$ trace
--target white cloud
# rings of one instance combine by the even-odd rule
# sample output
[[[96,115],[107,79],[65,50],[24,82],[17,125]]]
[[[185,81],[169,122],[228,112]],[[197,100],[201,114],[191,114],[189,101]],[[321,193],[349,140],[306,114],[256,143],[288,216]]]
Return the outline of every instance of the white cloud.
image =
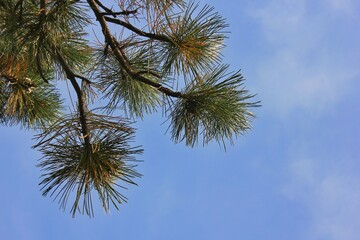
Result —
[[[358,230],[360,227],[360,184],[360,178],[356,177],[350,177],[342,175],[343,176],[329,176],[322,180],[318,195],[318,201],[315,212],[315,216],[317,220],[316,225],[317,234],[320,235],[329,236],[329,239],[340,240],[346,239],[349,240],[354,240],[358,239]]]
[[[358,3],[357,4],[356,0],[323,0],[324,4],[325,4],[331,8],[334,11],[349,15],[357,14],[356,7]]]
[[[250,13],[260,25],[269,46],[270,51],[269,55],[259,61],[257,68],[260,91],[259,95],[263,98],[264,105],[285,114],[291,110],[300,108],[314,112],[320,112],[328,108],[339,100],[351,89],[351,85],[360,75],[357,62],[360,56],[356,54],[356,49],[360,50],[352,39],[360,39],[360,35],[354,35],[353,30],[345,31],[349,23],[332,14],[335,9],[351,8],[351,0],[340,6],[335,0],[323,0],[331,1],[332,5],[318,4],[322,6],[314,6],[313,2],[304,0],[297,1],[293,0],[279,0],[272,2],[265,7],[253,9]],[[344,43],[337,39],[335,28],[345,29],[343,33],[350,35],[341,37],[348,40]],[[339,25],[331,26],[334,22]]]
[[[340,173],[335,170],[318,165],[318,161],[311,159],[302,159],[293,162],[290,166],[290,171],[291,175],[289,183],[285,186],[284,191],[286,196],[305,205],[312,218],[311,226],[306,234],[308,239],[313,240],[321,239],[334,240],[358,240],[358,230],[360,227],[360,177],[353,174],[344,172]]]
[[[303,24],[306,7],[305,1],[301,0],[281,0],[277,1],[272,1],[266,6],[259,8],[254,9],[251,14],[259,21],[265,33],[266,37],[270,40],[274,42],[282,42],[288,38],[294,35],[299,33],[298,27]]]

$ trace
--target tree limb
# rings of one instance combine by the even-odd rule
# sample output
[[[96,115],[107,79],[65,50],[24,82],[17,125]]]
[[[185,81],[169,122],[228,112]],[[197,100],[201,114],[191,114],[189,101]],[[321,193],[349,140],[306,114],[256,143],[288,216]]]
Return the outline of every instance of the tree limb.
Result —
[[[137,12],[139,8],[138,8],[134,10],[127,10],[118,12],[114,12],[110,10],[110,12],[103,12],[102,15],[113,15],[111,16],[116,17],[118,15],[124,15],[126,16],[131,15],[135,15]]]
[[[106,21],[120,25],[128,29],[141,36],[147,37],[152,39],[170,43],[174,43],[173,42],[170,38],[165,35],[159,34],[150,33],[143,31],[128,23],[119,19],[112,18],[110,17],[104,16],[104,18]]]
[[[186,96],[180,92],[175,92],[168,88],[161,85],[161,84],[154,82],[140,74],[140,73],[133,70],[130,63],[126,59],[124,52],[122,50],[117,44],[116,39],[112,35],[105,18],[101,13],[101,12],[97,5],[96,0],[87,0],[88,3],[95,15],[98,22],[100,23],[104,37],[106,42],[111,48],[117,60],[127,73],[132,78],[139,81],[149,85],[155,88],[168,96],[179,98],[183,98]]]
[[[88,128],[87,120],[86,115],[88,111],[87,109],[85,95],[76,80],[76,77],[80,75],[75,74],[67,63],[66,61],[58,50],[55,50],[59,62],[66,75],[66,76],[70,81],[77,95],[78,101],[78,107],[80,118],[80,123],[81,125],[83,138],[86,146],[90,148],[91,143],[90,138],[90,131]]]

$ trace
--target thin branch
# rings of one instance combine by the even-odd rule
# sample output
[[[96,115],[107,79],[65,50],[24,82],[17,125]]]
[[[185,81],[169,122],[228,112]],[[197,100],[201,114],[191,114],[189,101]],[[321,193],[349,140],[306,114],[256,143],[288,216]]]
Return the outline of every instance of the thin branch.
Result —
[[[137,72],[140,74],[149,74],[157,78],[161,78],[162,77],[158,74],[154,72],[146,70],[141,71]]]
[[[179,92],[175,92],[168,88],[163,86],[162,85],[151,80],[141,75],[140,73],[133,70],[129,62],[127,61],[124,53],[118,45],[116,39],[113,37],[105,19],[97,5],[95,0],[87,0],[96,17],[97,21],[100,23],[104,37],[106,42],[111,48],[117,60],[127,73],[132,78],[139,81],[149,85],[155,88],[168,96],[179,98],[183,98],[186,96]]]
[[[14,83],[18,82],[16,78],[13,76],[6,74],[0,74],[0,78],[3,78],[11,84],[16,84]]]
[[[39,23],[38,28],[41,28],[44,23],[46,16],[47,12],[46,10],[47,0],[40,0],[40,8]],[[44,74],[43,67],[42,69],[40,56],[39,54],[40,50],[40,46],[39,44],[37,51],[36,58],[35,56],[36,62],[36,67],[38,72],[40,76],[44,81],[44,82],[48,83],[48,80]],[[43,34],[41,34],[40,37],[40,42],[41,42],[43,38]]]
[[[58,50],[56,50],[57,57],[59,62],[65,73],[67,78],[69,79],[77,95],[78,99],[78,107],[80,118],[81,127],[84,140],[86,147],[90,147],[91,144],[90,139],[90,130],[89,132],[86,116],[87,111],[85,95],[81,89],[79,85],[76,80],[76,77],[80,75],[75,74],[65,60]]]
[[[40,10],[42,14],[46,14],[46,6],[47,0],[40,0]]]
[[[116,17],[118,15],[123,15],[125,16],[134,15],[138,13],[138,9],[140,8],[138,8],[134,10],[127,10],[118,12],[114,12],[110,10],[109,12],[103,12],[102,15],[113,15],[111,16]]]
[[[23,8],[24,0],[19,0],[16,4],[14,8],[15,10],[19,9],[19,21],[20,25],[21,25],[23,18]]]
[[[83,76],[78,74],[74,74],[75,77],[78,78],[79,78],[85,82],[89,84],[93,84],[94,83],[87,78]]]
[[[24,80],[26,81],[21,81],[15,76],[7,74],[1,73],[0,76],[0,78],[2,78],[6,80],[6,81],[12,85],[18,84],[24,87],[28,88],[32,88],[36,86],[33,81],[29,78],[25,78]]]
[[[106,6],[101,3],[101,1],[97,0],[94,1],[102,8],[102,9],[108,13],[112,13],[112,10],[111,9],[106,7]],[[117,16],[113,14],[114,18],[115,17]]]
[[[119,19],[112,18],[105,16],[104,17],[104,18],[106,21],[120,25],[124,27],[141,36],[147,37],[151,39],[157,40],[170,43],[174,43],[173,42],[170,38],[165,35],[159,34],[150,33],[143,31],[128,23]]]

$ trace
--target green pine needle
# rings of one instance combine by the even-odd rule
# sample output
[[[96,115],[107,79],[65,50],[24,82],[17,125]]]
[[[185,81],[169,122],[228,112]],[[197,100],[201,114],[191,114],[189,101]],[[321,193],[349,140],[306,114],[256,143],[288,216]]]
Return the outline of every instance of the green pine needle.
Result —
[[[100,71],[100,85],[104,87],[105,98],[109,98],[109,103],[107,106],[108,112],[112,112],[117,109],[123,109],[128,116],[132,118],[138,117],[143,118],[145,114],[149,114],[156,111],[157,108],[161,103],[159,91],[151,86],[148,85],[130,77],[122,68],[113,56],[109,52],[108,56],[100,61],[102,65]],[[152,59],[148,49],[128,48],[126,51],[129,62],[133,68],[144,76],[156,82],[161,78],[160,74],[156,69],[156,62]]]
[[[133,178],[142,176],[133,169],[135,168],[133,155],[142,153],[142,150],[137,147],[130,147],[129,142],[132,141],[134,130],[128,126],[128,122],[124,119],[107,117],[88,113],[90,133],[91,144],[89,147],[85,144],[79,128],[78,116],[70,116],[60,120],[52,125],[43,133],[37,136],[39,143],[35,146],[43,155],[41,162],[38,166],[44,171],[43,179],[40,183],[44,196],[48,195],[58,200],[61,208],[65,210],[69,199],[73,201],[71,212],[74,217],[77,212],[89,215],[91,218],[94,214],[91,193],[94,189],[97,193],[103,208],[106,212],[110,211],[111,204],[118,210],[118,205],[127,201],[127,199],[117,188],[125,188],[125,184],[136,185]]]
[[[213,69],[214,65],[220,62],[221,58],[221,54],[220,53],[224,46],[224,39],[226,38],[224,29],[228,26],[225,21],[218,13],[214,12],[214,8],[207,6],[207,5],[197,12],[198,6],[192,2],[181,17],[175,15],[172,19],[168,19],[166,29],[166,33],[172,41],[172,43],[165,43],[163,56],[164,62],[164,71],[168,72],[172,72],[179,75],[182,74],[187,74],[192,71],[207,70]]]
[[[10,80],[4,77],[0,78],[1,83],[0,86],[1,95],[0,102],[0,112],[1,122],[6,125],[11,125],[20,124],[20,126],[27,128],[40,128],[53,121],[58,118],[60,111],[62,108],[62,102],[57,91],[52,86],[45,84],[42,80],[38,79],[25,78],[19,79],[14,77],[8,76],[12,79]]]
[[[8,8],[0,8],[0,39],[4,39],[6,43],[10,45],[0,51],[9,51],[10,55],[19,54],[29,64],[29,68],[35,70],[44,78],[54,79],[53,73],[57,70],[57,52],[59,52],[66,58],[69,65],[76,69],[82,69],[89,59],[89,48],[85,39],[86,33],[84,29],[89,23],[90,18],[86,13],[84,7],[69,0],[62,1],[53,1],[48,4],[46,15],[42,16],[37,2],[31,1],[24,1],[21,10],[15,7],[17,1],[10,1]]]
[[[249,102],[253,95],[249,95],[247,91],[241,88],[243,77],[239,72],[230,75],[226,73],[227,65],[216,69],[211,73],[207,74],[201,79],[194,80],[194,84],[189,86],[185,92],[186,98],[180,99],[176,102],[171,114],[170,113],[172,138],[176,143],[185,140],[186,145],[193,146],[198,142],[199,135],[203,136],[203,144],[207,144],[213,139],[220,143],[224,143],[225,138],[232,141],[233,137],[242,134],[251,128],[250,120],[254,117],[253,113],[249,111],[249,108],[257,106],[257,103]]]

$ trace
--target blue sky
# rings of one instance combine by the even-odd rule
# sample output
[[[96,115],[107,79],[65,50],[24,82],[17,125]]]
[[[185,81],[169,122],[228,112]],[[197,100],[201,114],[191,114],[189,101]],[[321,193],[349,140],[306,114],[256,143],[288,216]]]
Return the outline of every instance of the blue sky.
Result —
[[[231,34],[224,52],[224,62],[229,63],[234,71],[240,68],[247,80],[246,85],[251,92],[256,93],[263,106],[255,110],[258,117],[253,123],[254,129],[236,141],[234,146],[228,146],[226,153],[215,144],[204,147],[187,148],[182,144],[173,145],[159,114],[146,117],[144,121],[138,123],[137,143],[142,144],[145,150],[139,170],[145,176],[138,180],[139,187],[132,187],[125,193],[130,202],[107,216],[98,208],[93,219],[79,215],[74,220],[69,213],[60,211],[57,204],[50,199],[41,197],[38,185],[40,172],[35,166],[40,154],[30,148],[33,143],[31,133],[21,131],[17,128],[0,127],[1,164],[0,185],[1,196],[0,227],[1,239],[88,239],[122,239],[173,240],[182,239],[213,240],[222,239],[265,240],[357,240],[360,226],[360,155],[359,141],[360,129],[359,95],[360,83],[360,34],[357,30],[360,20],[360,2],[356,0],[273,0],[269,1],[231,0],[224,1],[204,0],[200,2],[212,5],[229,21]]]

